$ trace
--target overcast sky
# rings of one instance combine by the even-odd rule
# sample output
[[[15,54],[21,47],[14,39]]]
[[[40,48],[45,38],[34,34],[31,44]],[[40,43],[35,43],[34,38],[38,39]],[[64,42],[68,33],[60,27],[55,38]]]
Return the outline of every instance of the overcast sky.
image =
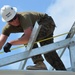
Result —
[[[52,16],[55,22],[57,27],[56,28],[54,34],[54,36],[60,34],[64,33],[69,31],[71,27],[75,20],[75,0],[22,0],[24,1],[20,0],[14,0],[16,1],[11,0],[13,1],[9,0],[0,0],[1,1],[0,8],[4,5],[9,5],[14,6],[18,8],[18,12],[21,11],[35,11],[39,12],[46,13],[51,16]],[[65,54],[62,58],[63,61],[66,67],[69,67],[70,65],[69,59],[68,54],[69,56],[68,51],[67,49],[65,53]],[[2,69],[6,68],[7,69],[11,69],[9,68],[13,69],[17,69],[19,65],[19,64],[20,63],[16,64],[8,66],[1,68]],[[55,42],[58,41],[65,39],[66,35],[64,36],[62,36],[54,39]],[[1,28],[0,32],[1,34],[2,29],[5,24],[6,23],[3,23],[0,19],[0,25],[1,23],[0,28]],[[0,55],[1,57],[0,58],[8,55],[15,53],[13,52],[12,52],[9,54],[10,53],[6,54],[5,53]],[[8,41],[16,38],[14,36],[12,33],[11,35],[8,40]],[[29,63],[26,65],[30,65],[33,64],[31,60],[30,60],[26,63]],[[18,37],[19,37],[19,34],[14,34]],[[69,64],[66,63],[67,61],[68,63]],[[17,67],[14,66],[16,65]],[[1,15],[0,17],[1,19]]]

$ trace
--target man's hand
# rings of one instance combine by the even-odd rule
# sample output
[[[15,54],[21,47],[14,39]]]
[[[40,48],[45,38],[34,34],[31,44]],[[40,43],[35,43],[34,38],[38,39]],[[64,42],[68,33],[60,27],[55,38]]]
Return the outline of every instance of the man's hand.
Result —
[[[5,43],[7,44],[3,47],[4,51],[5,52],[7,52],[5,53],[12,51],[10,49],[12,45],[9,43]]]

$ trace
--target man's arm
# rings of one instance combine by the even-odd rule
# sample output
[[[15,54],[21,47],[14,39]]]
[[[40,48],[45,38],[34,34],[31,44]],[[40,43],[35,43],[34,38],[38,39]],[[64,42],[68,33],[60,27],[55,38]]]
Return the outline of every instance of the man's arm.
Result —
[[[21,38],[14,40],[11,41],[6,43],[6,45],[4,47],[4,52],[7,52],[5,53],[12,51],[10,49],[12,45],[18,45],[23,44],[27,44],[29,40],[30,36],[32,32],[32,27],[27,28],[25,31],[24,29],[24,34]]]
[[[26,44],[28,43],[30,36],[32,32],[32,27],[28,27],[25,31],[24,29],[24,34],[21,38],[14,40],[13,40],[9,42],[11,45],[15,45]]]
[[[6,41],[8,37],[9,36],[7,36],[3,34],[1,34],[0,37],[0,51],[2,47]]]

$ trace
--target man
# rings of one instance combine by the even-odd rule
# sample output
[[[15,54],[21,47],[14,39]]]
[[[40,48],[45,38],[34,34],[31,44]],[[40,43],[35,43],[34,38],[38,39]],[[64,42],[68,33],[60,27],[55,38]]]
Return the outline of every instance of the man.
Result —
[[[17,8],[9,6],[10,5],[6,5],[1,8],[2,21],[7,22],[7,23],[3,29],[2,34],[0,36],[0,48],[1,50],[2,46],[4,49],[4,52],[8,53],[6,52],[10,52],[10,49],[12,45],[14,45],[27,44],[29,40],[30,36],[32,32],[32,30],[34,26],[36,21],[37,21],[39,25],[42,25],[40,32],[38,35],[37,39],[35,40],[37,41],[43,39],[48,38],[53,36],[53,33],[55,28],[55,24],[51,16],[49,16],[46,14],[35,12],[26,12],[18,13],[16,9],[17,9]],[[66,69],[59,57],[56,52],[57,51],[54,51],[44,54],[44,56],[47,62],[53,66],[56,70],[66,70]],[[41,55],[36,55],[38,56],[33,56],[32,59],[35,65],[33,66],[27,66],[27,68],[25,69],[30,70],[47,70],[47,69],[44,63],[42,62],[44,61]],[[10,34],[11,33],[20,33],[18,32],[22,32],[24,33],[22,37],[18,39],[14,40],[11,41],[6,43],[6,44],[5,43]],[[46,41],[40,43],[41,45],[42,46],[48,44],[53,43],[53,39]],[[37,48],[37,44],[34,44],[33,48]],[[6,45],[4,47],[3,47],[4,44]]]

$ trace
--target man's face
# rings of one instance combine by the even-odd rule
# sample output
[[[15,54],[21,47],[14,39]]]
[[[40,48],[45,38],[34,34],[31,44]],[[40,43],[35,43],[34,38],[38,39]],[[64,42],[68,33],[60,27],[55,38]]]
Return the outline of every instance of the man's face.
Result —
[[[18,16],[17,14],[14,18],[7,22],[10,23],[8,24],[15,26],[19,26],[20,24],[18,17]]]

